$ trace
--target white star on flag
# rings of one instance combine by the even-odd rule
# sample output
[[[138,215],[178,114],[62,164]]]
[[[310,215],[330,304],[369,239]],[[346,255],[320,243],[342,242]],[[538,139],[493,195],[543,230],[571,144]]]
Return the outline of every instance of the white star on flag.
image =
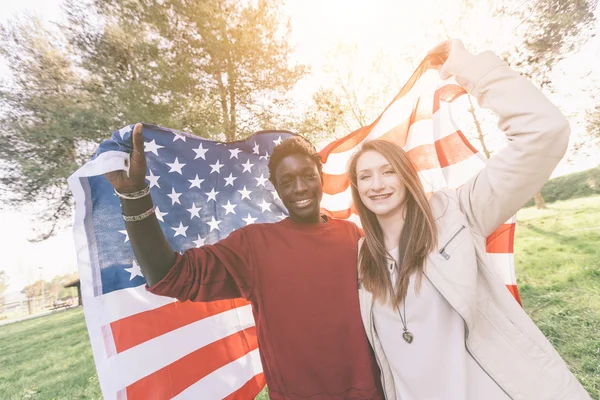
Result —
[[[229,149],[230,155],[230,159],[234,158],[238,159],[238,154],[242,151],[238,148],[234,148],[236,149]]]
[[[173,143],[174,142],[178,140],[181,140],[185,142],[186,142],[186,137],[183,135],[179,135],[181,134],[174,133]]]
[[[155,212],[157,219],[161,221],[162,222],[164,222],[163,216],[167,215],[168,213],[169,212],[164,212],[164,213],[160,211],[158,206],[155,207]]]
[[[273,140],[273,141],[276,146],[282,143],[282,140],[280,135],[277,140]]]
[[[149,175],[145,177],[149,182],[149,187],[151,188],[155,186],[159,188],[160,188],[160,185],[158,183],[160,176],[155,176],[152,171],[153,170],[149,170],[150,175]]]
[[[182,172],[182,168],[187,164],[183,164],[179,163],[178,159],[176,156],[174,163],[165,163],[171,168],[169,172],[169,173],[174,172],[178,172],[179,174],[183,174]]]
[[[201,142],[199,146],[197,149],[193,149],[193,150],[196,154],[196,157],[195,155],[194,159],[201,158],[205,160],[206,160],[205,155],[208,150],[203,148],[202,144]]]
[[[246,225],[249,225],[254,223],[257,219],[258,218],[253,218],[248,212],[248,216],[246,218],[242,218],[246,223]]]
[[[258,156],[259,152],[259,143],[258,145],[255,141],[255,146],[253,148],[253,154],[257,154]]]
[[[212,215],[211,220],[212,221],[206,222],[210,227],[210,232],[211,232],[215,229],[220,231],[219,225],[221,221],[219,220],[215,220],[214,215],[213,217]]]
[[[262,212],[264,213],[266,211],[270,211],[270,209],[271,203],[268,203],[263,199],[262,203],[258,205],[262,208]]]
[[[189,188],[192,189],[190,188],[196,187],[201,188],[201,183],[205,180],[203,179],[199,179],[198,174],[196,174],[195,179],[191,180],[188,180],[191,184]]]
[[[129,240],[128,234],[127,230],[120,230],[119,233],[121,233],[125,235],[125,239],[124,242],[130,241]]]
[[[179,227],[171,227],[175,232],[174,238],[175,237],[181,235],[185,237],[187,237],[186,232],[188,228],[188,226],[183,226],[182,222],[180,222]]]
[[[260,186],[261,186],[265,187],[265,183],[268,179],[264,177],[264,174],[261,174],[261,176],[257,178],[255,178],[257,181],[257,187]]]
[[[232,205],[229,200],[228,200],[226,205],[222,205],[222,206],[226,211],[226,215],[228,215],[231,211],[231,213],[236,214],[234,210],[234,208],[238,205]]]
[[[252,193],[252,192],[246,189],[246,186],[244,186],[243,190],[238,190],[239,194],[240,192],[242,196],[242,201],[245,197],[246,198],[250,200],[251,200],[249,195]]]
[[[171,194],[167,194],[168,197],[170,197],[172,201],[172,205],[174,205],[176,203],[181,204],[179,198],[180,197],[182,193],[177,193],[173,187],[172,190]]]
[[[151,152],[158,156],[158,150],[162,148],[164,148],[164,146],[159,145],[156,143],[154,139],[152,141],[144,143],[144,151],[147,152]]]
[[[221,168],[225,165],[221,164],[220,163],[218,159],[217,162],[214,164],[210,164],[211,169],[211,173],[216,172],[216,173],[220,173],[220,168]]]
[[[224,178],[226,182],[225,186],[231,185],[234,186],[234,180],[238,178],[236,177],[234,177],[231,172],[229,176],[229,177]]]
[[[125,134],[126,134],[132,131],[132,130],[131,126],[127,126],[122,128],[118,131],[122,139],[124,139]]]
[[[201,207],[200,207],[197,208],[193,202],[192,204],[192,208],[186,210],[191,213],[190,220],[196,217],[200,218],[199,213],[200,209],[201,211]]]
[[[271,192],[275,201],[275,199],[281,200],[277,192],[278,191],[271,191]]]
[[[205,193],[208,197],[207,202],[211,200],[217,201],[216,200],[216,195],[220,193],[218,192],[216,192],[213,187],[211,190],[211,192]]]
[[[251,169],[254,164],[251,164],[249,158],[246,163],[241,165],[244,167],[244,168],[242,172],[250,172],[251,174]]]
[[[205,238],[202,238],[199,233],[198,235],[198,239],[193,241],[197,248],[203,246],[205,243]]]
[[[125,271],[129,272],[130,274],[129,280],[131,281],[132,280],[137,276],[143,277],[140,266],[139,265],[136,261],[137,260],[133,260],[132,263],[132,267],[130,268],[125,268]]]
[[[267,153],[265,150],[265,154],[264,156],[260,156],[259,159],[260,160],[262,160],[264,158],[266,161],[269,157],[268,151]]]

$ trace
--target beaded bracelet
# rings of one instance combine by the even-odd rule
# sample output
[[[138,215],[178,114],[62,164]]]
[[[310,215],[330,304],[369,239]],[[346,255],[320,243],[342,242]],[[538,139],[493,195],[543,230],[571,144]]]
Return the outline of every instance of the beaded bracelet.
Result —
[[[143,220],[155,213],[155,207],[152,207],[152,208],[142,213],[137,215],[131,216],[122,215],[123,219],[127,222],[135,222]]]
[[[150,193],[150,188],[151,187],[147,186],[143,189],[135,192],[129,193],[121,193],[114,189],[115,194],[119,197],[123,199],[130,200],[134,200],[142,198],[146,196]]]

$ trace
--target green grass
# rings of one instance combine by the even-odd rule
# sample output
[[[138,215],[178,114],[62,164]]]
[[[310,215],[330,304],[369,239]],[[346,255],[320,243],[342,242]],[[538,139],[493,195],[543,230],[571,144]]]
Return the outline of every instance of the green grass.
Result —
[[[83,310],[79,308],[58,313],[51,315],[0,327],[0,396],[1,400],[26,399],[97,399],[101,397],[89,340],[83,315]]]
[[[600,196],[553,203],[548,210],[524,209],[519,212],[515,245],[516,273],[524,308],[563,357],[575,375],[595,399],[600,399]]]
[[[548,210],[523,209],[519,212],[515,253],[518,283],[525,309],[553,344],[594,399],[600,400],[600,196],[553,203]],[[44,317],[0,327],[0,399],[101,399],[89,342],[81,308]],[[256,400],[269,400],[266,389]]]

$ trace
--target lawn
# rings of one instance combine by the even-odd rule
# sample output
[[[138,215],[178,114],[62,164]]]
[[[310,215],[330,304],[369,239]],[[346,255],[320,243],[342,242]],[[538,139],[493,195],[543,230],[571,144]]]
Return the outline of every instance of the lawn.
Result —
[[[525,309],[565,359],[574,373],[596,400],[600,400],[600,196],[551,204],[548,210],[523,209],[519,212],[515,250],[518,282]],[[82,310],[75,309],[32,320],[0,327],[0,399],[100,399],[100,394]],[[265,390],[257,399],[269,400]]]

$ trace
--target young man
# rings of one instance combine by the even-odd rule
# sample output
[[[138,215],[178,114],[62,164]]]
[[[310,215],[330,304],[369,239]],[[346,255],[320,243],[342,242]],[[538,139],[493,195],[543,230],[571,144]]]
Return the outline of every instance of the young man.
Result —
[[[384,399],[379,380],[379,371],[364,333],[359,310],[356,261],[359,232],[354,224],[326,218],[319,213],[322,195],[321,162],[313,146],[301,137],[290,138],[275,148],[269,162],[270,179],[289,213],[289,218],[270,224],[253,224],[239,229],[215,244],[187,250],[183,255],[173,252],[152,211],[152,200],[147,192],[144,178],[146,169],[143,147],[142,126],[137,124],[133,133],[134,150],[132,155],[129,178],[122,170],[106,174],[114,189],[132,199],[122,199],[123,213],[136,221],[125,222],[133,250],[152,293],[176,298],[180,300],[205,301],[243,297],[251,302],[255,319],[262,364],[272,400],[301,400]]]

